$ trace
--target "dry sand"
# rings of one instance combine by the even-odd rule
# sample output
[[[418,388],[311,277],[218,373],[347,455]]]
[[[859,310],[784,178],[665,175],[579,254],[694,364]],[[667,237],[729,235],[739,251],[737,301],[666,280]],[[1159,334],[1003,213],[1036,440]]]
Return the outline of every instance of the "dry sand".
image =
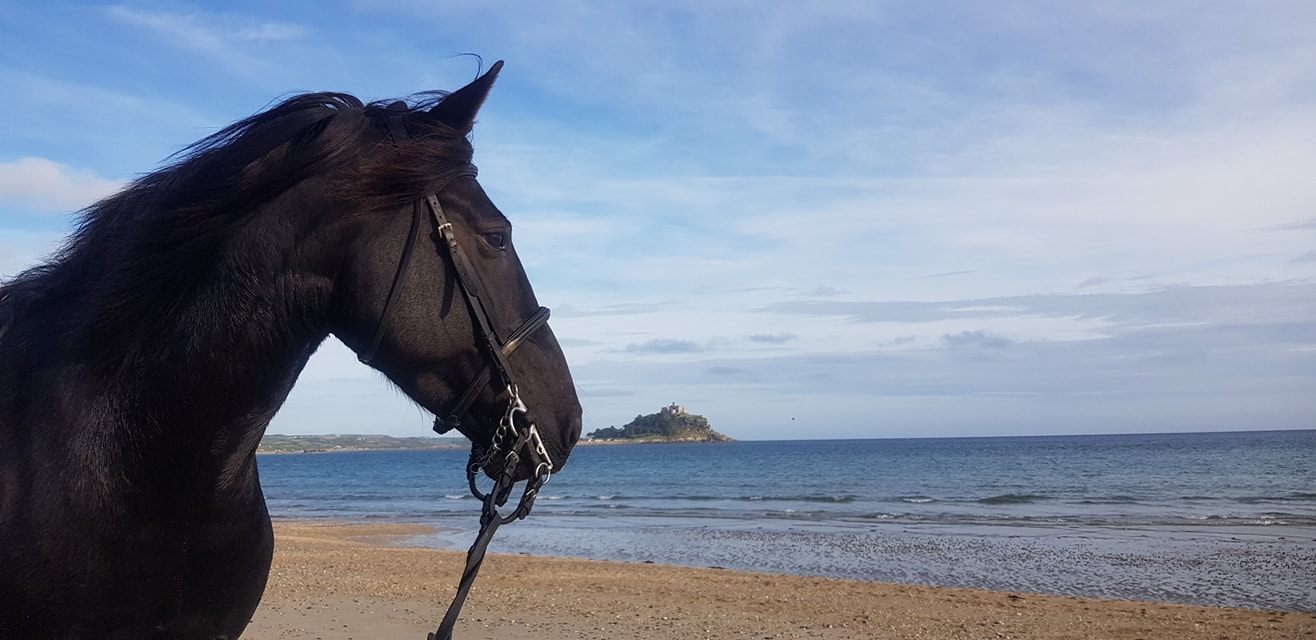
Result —
[[[590,639],[719,639],[780,640],[800,638],[851,639],[989,639],[1004,638],[1145,640],[1236,639],[1316,640],[1316,616],[1307,613],[1259,611],[872,583],[642,564],[492,554],[488,557],[455,630],[457,640]],[[428,531],[421,526],[298,522],[276,524],[276,553],[265,597],[243,639],[248,640],[300,639],[422,640],[437,626],[459,579],[465,556],[460,552],[393,546],[406,537]]]

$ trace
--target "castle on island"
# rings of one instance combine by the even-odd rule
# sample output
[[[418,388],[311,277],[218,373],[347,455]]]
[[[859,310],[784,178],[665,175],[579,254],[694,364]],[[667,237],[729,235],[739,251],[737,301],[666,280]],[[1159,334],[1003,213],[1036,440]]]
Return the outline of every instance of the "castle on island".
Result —
[[[634,420],[620,428],[613,426],[603,428],[584,434],[585,441],[640,442],[730,442],[732,439],[713,430],[705,417],[687,412],[684,406],[674,402],[667,406],[661,407],[657,413],[646,415],[637,415]]]

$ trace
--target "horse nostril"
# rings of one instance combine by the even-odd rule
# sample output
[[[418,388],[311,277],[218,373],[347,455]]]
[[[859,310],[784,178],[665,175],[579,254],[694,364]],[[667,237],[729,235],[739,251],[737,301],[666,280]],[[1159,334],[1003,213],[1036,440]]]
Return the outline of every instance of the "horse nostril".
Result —
[[[565,449],[570,450],[578,442],[582,429],[582,420],[581,416],[577,414],[571,418],[567,428],[563,432],[563,444]]]

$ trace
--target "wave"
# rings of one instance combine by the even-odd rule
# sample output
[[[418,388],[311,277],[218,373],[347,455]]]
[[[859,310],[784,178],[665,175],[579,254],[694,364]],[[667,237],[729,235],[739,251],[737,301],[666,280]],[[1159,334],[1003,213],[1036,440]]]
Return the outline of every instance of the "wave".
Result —
[[[744,502],[787,502],[847,504],[857,501],[859,496],[847,494],[831,496],[827,495],[734,495],[722,496],[700,495],[648,496],[632,496],[614,494],[592,496],[587,499],[606,501],[621,500],[636,502],[708,502],[722,500]],[[563,496],[569,498],[574,496]]]
[[[1164,514],[1124,515],[1098,514],[1068,514],[1024,515],[1000,513],[941,513],[885,512],[841,513],[803,508],[788,508],[751,512],[730,512],[713,509],[651,509],[616,503],[600,503],[556,511],[544,510],[537,514],[540,518],[575,517],[593,518],[613,510],[625,510],[628,519],[626,526],[643,526],[646,521],[655,526],[710,527],[717,528],[725,525],[709,523],[728,522],[758,523],[771,528],[773,522],[812,522],[836,533],[855,532],[854,526],[870,526],[879,523],[918,525],[922,524],[973,527],[982,526],[1063,527],[1167,527],[1172,529],[1187,528],[1245,526],[1284,527],[1316,527],[1316,517],[1278,512],[1262,514],[1175,516]]]
[[[1017,504],[1029,504],[1049,499],[1047,496],[1032,494],[1024,494],[1008,493],[979,499],[975,501],[981,504],[992,505]]]
[[[1078,504],[1093,505],[1137,504],[1141,504],[1139,500],[1133,496],[1121,495],[1112,495],[1114,496],[1090,498],[1078,501]]]
[[[1294,492],[1281,496],[1246,496],[1237,498],[1238,502],[1246,504],[1253,504],[1279,502],[1283,503],[1290,502],[1307,502],[1316,501],[1316,493],[1298,492]]]
[[[901,502],[915,504],[924,504],[936,502],[938,501],[936,499],[928,496],[917,495],[915,496],[904,496],[897,498]]]
[[[816,503],[847,504],[855,502],[859,496],[850,495],[830,496],[806,495],[804,496],[745,496],[734,498],[740,501],[751,501],[755,502],[764,501],[795,502]]]
[[[1259,495],[1232,497],[1212,496],[1199,496],[1195,495],[1179,496],[1177,500],[1188,502],[1210,502],[1231,501],[1245,504],[1307,502],[1316,502],[1316,493],[1308,492],[1292,492],[1282,495]]]
[[[1288,513],[1274,512],[1242,516],[1208,515],[1188,518],[1200,523],[1211,524],[1240,525],[1275,526],[1293,525],[1298,526],[1311,526],[1316,523],[1316,519]]]

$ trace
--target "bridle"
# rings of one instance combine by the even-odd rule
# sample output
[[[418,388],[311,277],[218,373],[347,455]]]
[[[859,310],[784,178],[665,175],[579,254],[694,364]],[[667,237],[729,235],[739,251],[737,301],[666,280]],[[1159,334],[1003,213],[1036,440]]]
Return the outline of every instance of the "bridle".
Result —
[[[554,467],[534,422],[528,419],[527,410],[510,372],[506,358],[530,336],[546,324],[550,314],[549,308],[541,307],[503,340],[498,335],[482,294],[485,289],[460,245],[452,224],[443,211],[438,196],[447,183],[414,203],[411,225],[401,258],[373,338],[358,360],[368,365],[376,355],[388,328],[390,315],[399,297],[421,226],[422,208],[427,209],[436,234],[442,241],[436,250],[446,257],[473,321],[476,345],[488,355],[492,366],[484,368],[475,376],[445,415],[436,417],[434,430],[441,435],[457,427],[479,394],[496,377],[508,396],[508,405],[487,447],[473,442],[466,471],[470,491],[482,504],[479,534],[468,552],[466,565],[456,594],[436,632],[429,634],[428,640],[450,640],[461,608],[480,568],[488,545],[498,526],[527,517],[540,488],[549,480]],[[512,494],[523,454],[533,470],[515,510],[505,516],[498,512]],[[400,115],[388,119],[389,132],[395,144],[408,137]],[[496,471],[495,484],[487,493],[480,491],[476,483],[478,476],[486,470]],[[454,178],[475,177],[478,169],[468,162]],[[518,426],[518,414],[524,427]]]

